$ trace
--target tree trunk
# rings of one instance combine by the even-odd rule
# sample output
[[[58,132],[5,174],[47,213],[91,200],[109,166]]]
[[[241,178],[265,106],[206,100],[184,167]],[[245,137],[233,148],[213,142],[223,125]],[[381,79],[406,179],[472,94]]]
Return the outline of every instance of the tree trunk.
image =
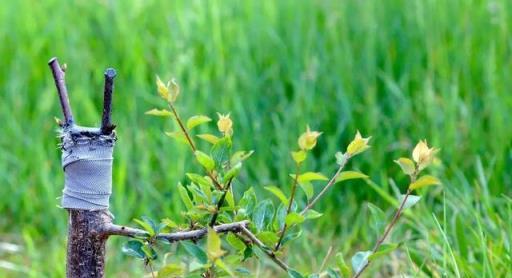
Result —
[[[84,278],[86,277],[101,278],[105,276],[104,270],[105,264],[105,246],[108,236],[103,231],[104,227],[111,223],[110,213],[106,210],[91,211],[85,210],[68,209],[69,214],[68,229],[67,264],[66,276],[72,278]]]

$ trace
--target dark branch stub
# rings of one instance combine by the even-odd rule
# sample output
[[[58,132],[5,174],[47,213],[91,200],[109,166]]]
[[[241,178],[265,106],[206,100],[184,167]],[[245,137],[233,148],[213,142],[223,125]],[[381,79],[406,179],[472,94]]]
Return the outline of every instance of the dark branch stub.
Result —
[[[104,74],[105,78],[104,91],[104,100],[102,120],[101,129],[101,133],[105,135],[111,134],[115,128],[115,124],[114,126],[111,121],[112,107],[112,97],[114,86],[114,79],[116,75],[116,71],[112,68],[108,68]]]
[[[51,69],[57,89],[59,96],[60,102],[64,116],[65,120],[64,127],[68,127],[74,124],[70,103],[67,90],[65,82],[65,74],[58,61],[56,57],[50,59],[48,63]]]

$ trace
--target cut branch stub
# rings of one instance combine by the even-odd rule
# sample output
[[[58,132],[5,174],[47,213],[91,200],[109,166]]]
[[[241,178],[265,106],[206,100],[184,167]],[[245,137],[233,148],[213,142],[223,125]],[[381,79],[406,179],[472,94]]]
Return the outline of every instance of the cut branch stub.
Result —
[[[61,67],[56,57],[50,59],[48,63],[51,69],[55,83],[59,96],[60,102],[65,120],[64,127],[72,126],[74,122],[70,104],[67,90],[65,82],[65,72]]]
[[[115,129],[115,125],[113,125],[111,121],[112,107],[112,97],[114,86],[114,79],[116,75],[116,71],[112,68],[108,68],[104,74],[105,78],[104,91],[104,100],[102,120],[101,131],[102,134],[107,135],[111,133]]]

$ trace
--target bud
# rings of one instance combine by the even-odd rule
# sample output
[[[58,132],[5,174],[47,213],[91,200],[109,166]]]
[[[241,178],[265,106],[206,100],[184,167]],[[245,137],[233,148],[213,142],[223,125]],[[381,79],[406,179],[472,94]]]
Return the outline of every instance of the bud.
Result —
[[[169,80],[167,87],[171,90],[169,90],[169,95],[167,100],[170,102],[175,102],[180,93],[180,88],[176,81],[173,78],[170,82]]]
[[[313,131],[311,131],[309,126],[307,126],[307,128],[306,132],[301,135],[298,140],[298,144],[301,150],[305,150],[305,151],[313,149],[316,145],[317,143],[317,139],[321,134],[321,132]]]
[[[164,99],[167,100],[169,96],[169,93],[168,86],[165,85],[157,75],[157,78],[156,83],[159,95]]]
[[[346,154],[353,156],[363,152],[370,148],[371,147],[367,144],[371,138],[372,137],[363,138],[360,133],[361,132],[357,131],[356,135],[352,142],[351,142],[347,148]]]
[[[431,164],[434,159],[435,155],[439,150],[440,149],[433,148],[429,148],[427,144],[426,140],[421,140],[415,147],[412,154],[413,158],[413,160],[417,163],[418,167],[418,170],[421,170],[425,168]]]
[[[224,115],[217,113],[219,118],[219,119],[217,122],[217,126],[220,132],[221,132],[226,136],[231,136],[233,133],[233,127],[232,129],[233,124],[232,120],[230,118],[230,114]]]

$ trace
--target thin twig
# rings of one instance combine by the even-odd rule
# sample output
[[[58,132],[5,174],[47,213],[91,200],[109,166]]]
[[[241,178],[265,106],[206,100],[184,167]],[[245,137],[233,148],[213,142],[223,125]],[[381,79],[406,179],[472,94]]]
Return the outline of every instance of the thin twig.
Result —
[[[60,101],[61,106],[65,120],[64,127],[70,127],[73,123],[73,117],[66,86],[65,81],[65,74],[59,63],[57,58],[53,56],[53,58],[49,60],[48,64],[51,68],[55,83],[58,93]]]
[[[408,198],[411,194],[412,190],[408,189],[399,207],[395,213],[390,223],[386,228],[383,234],[378,240],[372,250],[372,253],[375,253],[386,239],[388,235],[399,219],[401,215]],[[364,266],[352,277],[354,278],[358,278],[369,265],[370,261],[368,260]],[[414,183],[416,180],[418,172],[419,171],[417,165],[416,168],[414,172],[411,176],[411,183]]]
[[[294,179],[292,184],[291,195],[289,201],[288,208],[287,206],[286,216],[290,213],[294,199],[296,190],[297,188],[298,181],[298,177],[300,172],[300,164],[296,163],[296,171]],[[289,226],[285,223],[282,230],[280,232],[280,237],[274,249],[276,251],[278,251],[280,247],[288,227]]]
[[[223,205],[225,201],[226,196],[230,189],[233,178],[231,178],[228,182],[226,186],[227,187],[222,190],[224,190],[223,194],[219,200],[216,206],[216,210],[214,214],[213,213],[212,218],[209,225],[210,227],[214,226],[221,208]]]
[[[300,214],[303,215],[317,203],[318,201],[328,190],[336,181],[337,178],[344,168],[347,162],[349,161],[350,157],[347,157],[347,158],[343,160],[336,172],[331,178],[328,182],[313,200],[311,200],[301,212]]]
[[[106,135],[111,134],[116,125],[112,125],[111,119],[112,109],[112,97],[114,86],[114,79],[116,75],[116,71],[112,68],[107,68],[104,74],[105,79],[104,88],[104,100],[102,120],[101,130],[102,134]]]
[[[242,227],[240,231],[245,235],[256,245],[271,259],[280,267],[285,271],[288,271],[290,268],[282,260],[278,258],[274,252],[262,242],[249,230],[245,227]]]
[[[171,233],[163,233],[156,235],[156,238],[168,240],[170,242],[174,242],[188,240],[197,240],[205,236],[208,231],[206,227],[201,229],[194,230],[188,231],[183,231]],[[103,229],[103,234],[107,236],[113,235],[117,235],[129,237],[137,237],[146,236],[149,234],[147,232],[141,229],[133,228],[112,224],[111,224]],[[241,232],[249,223],[248,219],[243,221],[230,223],[218,225],[212,228],[218,233],[235,232]]]

